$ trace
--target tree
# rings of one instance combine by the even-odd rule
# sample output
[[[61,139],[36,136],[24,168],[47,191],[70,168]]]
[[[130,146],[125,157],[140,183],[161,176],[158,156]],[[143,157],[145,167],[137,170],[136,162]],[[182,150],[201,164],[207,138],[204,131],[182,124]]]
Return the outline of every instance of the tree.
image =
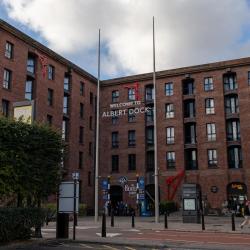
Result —
[[[61,177],[61,173],[60,168],[64,146],[60,134],[56,131],[45,125],[35,123],[31,125],[18,121],[2,118],[0,118],[0,196],[5,195],[18,194],[20,199],[19,200],[25,199],[29,201],[30,205],[35,206],[39,205],[42,199],[47,197],[56,191]]]

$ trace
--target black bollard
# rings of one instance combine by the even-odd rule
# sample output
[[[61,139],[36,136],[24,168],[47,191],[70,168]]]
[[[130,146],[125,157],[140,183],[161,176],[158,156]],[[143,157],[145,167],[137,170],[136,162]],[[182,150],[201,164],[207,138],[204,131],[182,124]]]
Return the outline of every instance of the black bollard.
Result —
[[[136,227],[135,226],[135,217],[134,219],[135,215],[134,210],[132,213],[132,228]]]
[[[168,222],[167,218],[168,214],[169,213],[165,212],[165,218],[164,216],[165,220],[163,221],[165,221],[164,226],[166,230],[168,227]]]
[[[106,215],[107,214],[103,213],[102,220],[102,237],[106,237]]]
[[[202,230],[205,230],[205,225],[204,216],[203,211],[201,217],[202,215]]]
[[[231,216],[232,222],[232,231],[235,231],[235,216],[233,212],[232,214],[232,218]]]
[[[114,227],[114,213],[112,208],[111,213],[111,227]]]

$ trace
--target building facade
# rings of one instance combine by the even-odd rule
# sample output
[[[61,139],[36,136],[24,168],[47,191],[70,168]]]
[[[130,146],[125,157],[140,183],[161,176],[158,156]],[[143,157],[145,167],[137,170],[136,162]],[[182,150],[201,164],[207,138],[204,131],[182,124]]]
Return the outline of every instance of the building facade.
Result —
[[[35,112],[34,119],[36,122],[49,124],[54,128],[62,132],[62,136],[66,143],[66,147],[67,153],[62,168],[66,179],[71,179],[71,173],[76,170],[80,172],[81,202],[89,204],[93,207],[94,198],[93,193],[94,168],[95,118],[96,78],[62,57],[3,21],[0,21],[0,78],[1,86],[0,91],[1,109],[4,116],[13,116],[13,103],[29,100],[34,100],[35,106]],[[84,196],[83,192],[89,194]]]
[[[243,201],[248,195],[250,187],[250,111],[250,57],[234,60],[156,72],[156,93],[157,139],[160,201],[173,200],[181,204],[181,188],[183,183],[197,183],[201,188],[203,200],[212,208],[221,208],[221,204],[226,200],[231,204]],[[1,20],[0,30],[0,94],[2,113],[6,116],[13,116],[13,103],[26,100],[35,100],[35,121],[47,123],[60,130],[68,146],[67,156],[62,167],[65,171],[65,178],[70,180],[72,171],[80,171],[81,202],[87,203],[91,209],[94,205],[94,168],[96,104],[96,78]],[[114,206],[120,201],[134,208],[138,198],[136,185],[138,178],[143,178],[145,186],[144,198],[146,210],[153,210],[154,192],[154,101],[153,74],[149,73],[102,81],[100,95],[100,131],[99,198],[100,210],[104,205],[108,196],[103,186],[105,181],[110,181],[109,195]]]

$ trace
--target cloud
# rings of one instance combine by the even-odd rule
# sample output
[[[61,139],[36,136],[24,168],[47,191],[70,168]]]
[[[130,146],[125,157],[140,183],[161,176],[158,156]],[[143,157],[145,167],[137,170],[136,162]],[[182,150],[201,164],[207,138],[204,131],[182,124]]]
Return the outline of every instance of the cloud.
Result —
[[[74,61],[74,59],[87,70],[93,73],[96,62],[96,54],[98,30],[101,27],[101,33],[103,49],[102,54],[102,72],[107,77],[113,77],[124,74],[144,73],[152,71],[152,16],[155,16],[156,44],[156,69],[160,70],[233,58],[244,56],[249,56],[250,34],[246,34],[246,30],[250,28],[250,12],[247,0],[236,1],[232,0],[167,0],[57,0],[1,0],[11,18],[27,26],[38,33],[47,41],[49,47]]]

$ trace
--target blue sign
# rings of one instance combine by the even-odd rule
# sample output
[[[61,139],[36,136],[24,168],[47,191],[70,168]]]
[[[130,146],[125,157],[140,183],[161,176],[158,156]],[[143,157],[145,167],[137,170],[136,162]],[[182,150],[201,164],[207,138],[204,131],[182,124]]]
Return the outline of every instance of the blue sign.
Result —
[[[144,189],[145,181],[144,182],[144,177],[139,177],[139,189]]]
[[[108,189],[108,180],[103,180],[102,183],[102,189]]]
[[[141,201],[143,201],[145,198],[145,182],[144,177],[139,177],[138,183],[139,191],[139,195],[138,199]]]

